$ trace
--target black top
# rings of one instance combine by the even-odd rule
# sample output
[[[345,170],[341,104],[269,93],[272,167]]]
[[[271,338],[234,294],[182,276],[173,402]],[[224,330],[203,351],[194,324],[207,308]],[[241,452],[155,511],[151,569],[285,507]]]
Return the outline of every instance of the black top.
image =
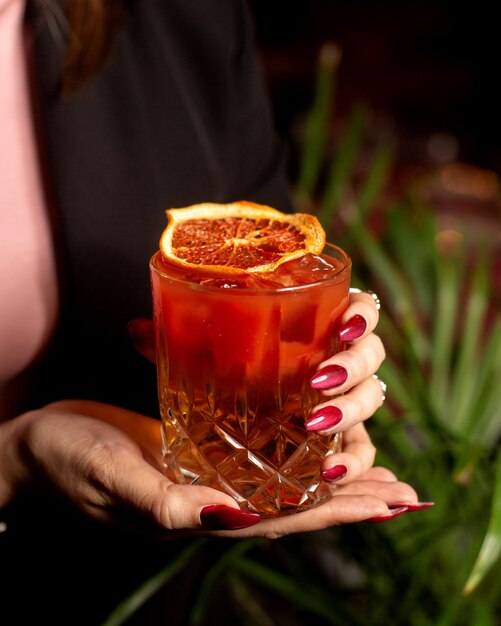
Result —
[[[282,153],[275,134],[255,52],[251,19],[242,0],[143,0],[127,3],[126,20],[103,70],[75,94],[62,100],[59,96],[63,46],[48,24],[34,19],[36,77],[42,137],[51,188],[55,202],[55,227],[62,286],[62,318],[54,343],[38,370],[35,390],[28,404],[33,408],[57,398],[88,398],[109,402],[151,415],[158,415],[155,367],[135,352],[126,330],[129,319],[152,316],[148,264],[166,224],[165,209],[206,201],[223,202],[248,199],[289,211],[289,198],[282,165]],[[99,625],[108,612],[141,581],[171,559],[187,542],[156,542],[90,522],[48,498],[41,501],[19,501],[5,513],[9,529],[0,535],[0,623],[4,626],[33,623]],[[170,624],[184,624],[191,588],[185,580],[163,603]],[[22,595],[18,604],[13,598],[15,589]],[[145,614],[138,623],[148,626]],[[197,572],[188,574],[197,583]],[[165,623],[156,616],[151,623]]]
[[[270,118],[268,103],[257,65],[249,16],[242,1],[170,0],[143,0],[129,4],[125,25],[102,72],[69,99],[59,99],[61,47],[47,28],[37,30],[36,47],[42,128],[58,214],[56,218],[62,236],[61,263],[64,295],[63,320],[52,366],[44,369],[50,376],[42,378],[37,402],[66,397],[83,397],[113,402],[151,414],[157,407],[150,366],[134,353],[125,328],[132,318],[151,316],[148,264],[166,224],[165,209],[206,201],[221,202],[248,199],[289,210],[288,197],[281,169],[282,155]]]

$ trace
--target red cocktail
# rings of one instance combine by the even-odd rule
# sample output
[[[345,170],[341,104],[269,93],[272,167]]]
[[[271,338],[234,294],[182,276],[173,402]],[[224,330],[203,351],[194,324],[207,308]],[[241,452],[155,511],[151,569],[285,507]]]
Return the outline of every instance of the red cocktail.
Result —
[[[286,514],[316,505],[331,495],[328,485],[321,480],[320,470],[323,458],[336,449],[339,439],[306,432],[304,426],[313,406],[323,400],[308,384],[319,363],[340,349],[336,333],[340,317],[347,306],[351,267],[350,258],[339,248],[327,243],[321,255],[308,254],[283,263],[272,272],[240,274],[204,271],[171,263],[158,251],[150,262],[156,336],[159,400],[161,413],[166,474],[173,482],[208,486],[228,493],[238,501],[242,509],[260,512],[263,517]]]

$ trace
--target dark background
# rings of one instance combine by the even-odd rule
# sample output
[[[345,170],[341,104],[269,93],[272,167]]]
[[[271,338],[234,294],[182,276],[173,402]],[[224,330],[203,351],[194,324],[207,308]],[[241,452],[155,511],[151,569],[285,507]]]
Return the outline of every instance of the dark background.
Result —
[[[365,102],[379,115],[387,116],[396,125],[401,136],[411,142],[425,141],[432,133],[448,133],[457,140],[457,159],[481,167],[501,172],[501,150],[499,76],[500,26],[495,14],[495,3],[480,2],[465,4],[443,0],[412,2],[397,2],[393,0],[251,0],[264,69],[275,111],[278,130],[285,138],[291,134],[294,124],[311,103],[314,75],[320,45],[328,41],[335,42],[343,49],[336,98],[336,114],[342,117],[356,102]]]

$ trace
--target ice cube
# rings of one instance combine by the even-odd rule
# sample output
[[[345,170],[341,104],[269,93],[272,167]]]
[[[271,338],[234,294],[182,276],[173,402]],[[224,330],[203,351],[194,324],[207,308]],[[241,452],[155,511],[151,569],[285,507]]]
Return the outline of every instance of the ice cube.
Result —
[[[325,278],[322,274],[327,275],[325,274],[333,272],[337,269],[325,259],[320,256],[309,254],[305,254],[299,261],[295,273],[297,275],[313,277],[313,280],[321,280]]]

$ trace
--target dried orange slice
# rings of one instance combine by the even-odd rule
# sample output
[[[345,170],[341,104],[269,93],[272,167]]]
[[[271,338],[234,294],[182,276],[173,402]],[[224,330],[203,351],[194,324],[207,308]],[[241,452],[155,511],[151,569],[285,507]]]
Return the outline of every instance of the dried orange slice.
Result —
[[[272,271],[283,263],[308,253],[319,254],[325,245],[325,232],[315,216],[301,213],[286,214],[267,206],[245,201],[226,204],[205,203],[167,210],[168,224],[160,239],[160,249],[164,258],[172,263],[188,268],[221,273],[260,273]]]

